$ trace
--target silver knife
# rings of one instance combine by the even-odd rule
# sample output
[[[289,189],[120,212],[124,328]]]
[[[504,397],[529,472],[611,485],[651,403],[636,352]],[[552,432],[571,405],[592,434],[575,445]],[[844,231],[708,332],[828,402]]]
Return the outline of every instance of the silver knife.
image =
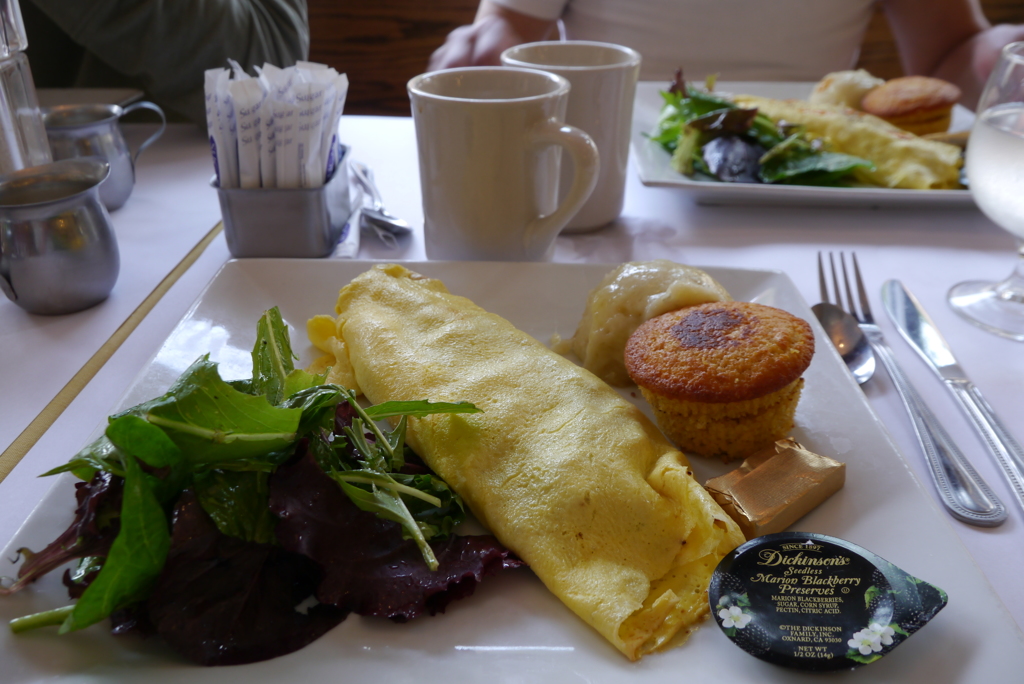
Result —
[[[1015,496],[1018,504],[1024,509],[1024,450],[1002,423],[976,386],[970,381],[958,363],[949,346],[917,299],[897,280],[890,280],[883,284],[882,297],[883,304],[890,317],[903,336],[936,373],[955,397],[999,465]]]

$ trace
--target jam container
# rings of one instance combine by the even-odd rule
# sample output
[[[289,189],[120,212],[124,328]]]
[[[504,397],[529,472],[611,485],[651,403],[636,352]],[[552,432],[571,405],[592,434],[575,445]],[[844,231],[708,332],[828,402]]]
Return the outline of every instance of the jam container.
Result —
[[[881,659],[935,616],[947,603],[946,592],[911,575],[867,550],[844,540],[813,533],[785,532],[755,538],[737,548],[721,561],[712,576],[708,594],[713,617],[726,636],[746,652],[770,663],[805,670],[838,670],[855,668]]]

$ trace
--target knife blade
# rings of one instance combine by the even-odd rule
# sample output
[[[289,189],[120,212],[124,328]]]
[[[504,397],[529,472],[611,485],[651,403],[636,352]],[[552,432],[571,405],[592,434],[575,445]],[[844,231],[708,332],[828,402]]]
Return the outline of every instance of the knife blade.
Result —
[[[957,361],[950,347],[918,300],[897,280],[890,280],[883,284],[882,293],[883,306],[901,334],[937,375],[956,398],[958,404],[980,435],[989,452],[999,465],[1020,506],[1024,511],[1024,450],[998,417],[979,390],[969,379]]]

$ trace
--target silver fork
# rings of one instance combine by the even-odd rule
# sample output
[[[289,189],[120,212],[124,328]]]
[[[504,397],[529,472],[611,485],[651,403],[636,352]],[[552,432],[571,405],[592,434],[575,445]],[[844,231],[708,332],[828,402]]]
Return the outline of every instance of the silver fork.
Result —
[[[955,518],[972,525],[990,527],[1001,525],[1008,515],[1005,507],[970,464],[903,373],[873,317],[855,253],[851,255],[859,300],[854,299],[844,253],[840,252],[839,258],[849,311],[858,321],[877,357],[883,364],[898,392],[910,417],[929,467],[929,471],[943,503]],[[843,306],[833,254],[829,252],[829,262],[839,305]]]

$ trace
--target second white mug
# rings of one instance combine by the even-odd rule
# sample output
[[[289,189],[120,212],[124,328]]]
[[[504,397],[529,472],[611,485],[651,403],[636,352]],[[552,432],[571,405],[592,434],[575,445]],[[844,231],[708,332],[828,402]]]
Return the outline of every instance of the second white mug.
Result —
[[[597,186],[587,202],[567,225],[563,233],[585,232],[599,228],[615,220],[622,213],[633,106],[641,61],[641,55],[631,48],[608,43],[585,41],[548,41],[520,45],[507,49],[500,57],[505,66],[537,68],[563,76],[572,84],[565,122],[588,133],[595,141],[601,157],[601,168]],[[567,165],[563,165],[563,182],[571,172]]]
[[[413,78],[408,85],[416,133],[423,200],[425,248],[429,259],[516,261],[546,260],[552,254],[555,237],[590,196],[598,177],[598,150],[588,135],[563,123],[570,85],[564,78],[541,70],[494,67],[468,67],[427,73]],[[576,171],[560,203],[558,194],[561,149],[568,152]]]

